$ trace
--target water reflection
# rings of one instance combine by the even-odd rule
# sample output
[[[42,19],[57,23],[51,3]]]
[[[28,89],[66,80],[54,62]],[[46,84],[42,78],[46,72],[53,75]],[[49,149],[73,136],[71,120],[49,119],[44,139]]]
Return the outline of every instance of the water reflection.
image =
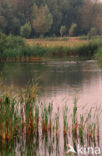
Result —
[[[57,61],[49,61],[49,62],[29,63],[30,64],[18,63],[13,63],[1,64],[0,67],[1,76],[3,81],[6,85],[11,85],[11,84],[17,87],[24,87],[27,83],[29,81],[33,79],[39,81],[40,93],[41,97],[46,99],[50,97],[50,100],[57,101],[58,99],[58,102],[65,98],[70,100],[71,96],[73,98],[77,96],[81,101],[81,98],[84,102],[84,104],[89,101],[94,103],[97,102],[101,103],[102,101],[100,97],[101,97],[102,87],[102,71],[95,62],[91,61],[81,62],[77,62]]]
[[[23,87],[27,84],[27,82],[33,79],[35,80],[39,80],[40,94],[40,98],[41,100],[46,102],[51,101],[53,102],[54,111],[56,111],[57,107],[60,107],[60,110],[63,110],[63,106],[68,103],[69,111],[70,111],[71,111],[73,103],[75,97],[77,97],[78,101],[78,112],[84,115],[87,112],[89,112],[90,107],[98,108],[101,112],[102,98],[101,99],[102,88],[102,71],[95,62],[91,61],[81,62],[77,62],[57,61],[48,61],[50,62],[29,63],[30,64],[18,63],[13,63],[1,64],[0,67],[1,77],[4,83],[8,86],[13,84],[16,88]],[[16,155],[20,155],[20,153],[17,153],[22,146],[22,150],[27,153],[22,154],[24,155],[33,155],[31,154],[36,155],[42,156],[42,152],[45,155],[51,155],[52,151],[58,152],[55,154],[58,155],[64,151],[63,146],[59,147],[59,145],[66,145],[68,141],[64,142],[63,138],[60,137],[59,142],[56,141],[54,146],[53,144],[53,140],[55,137],[50,139],[46,138],[43,141],[41,134],[39,134],[39,138],[33,140],[33,144],[27,144],[30,146],[26,147],[26,142],[22,142],[23,145],[16,144],[19,146],[16,146],[15,151]],[[60,116],[60,123],[62,126],[62,120],[61,122],[62,117]],[[63,130],[60,132],[63,133]],[[70,116],[70,112],[69,112],[69,116]],[[66,148],[65,146],[65,150],[66,152]]]

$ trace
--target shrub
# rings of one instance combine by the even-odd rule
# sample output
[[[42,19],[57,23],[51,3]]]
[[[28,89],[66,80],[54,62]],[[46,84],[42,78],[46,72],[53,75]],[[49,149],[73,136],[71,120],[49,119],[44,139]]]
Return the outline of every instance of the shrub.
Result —
[[[31,33],[31,24],[29,22],[25,24],[26,25],[21,26],[20,30],[20,34],[22,37],[29,38],[29,37]]]
[[[10,35],[6,37],[7,42],[6,43],[6,48],[13,48],[24,47],[25,46],[25,42],[23,38],[19,36],[16,36]]]
[[[26,45],[24,39],[23,41],[22,37],[10,35],[8,36],[4,35],[6,34],[0,33],[0,56],[4,58],[11,57],[15,57],[19,55],[23,55],[21,54],[23,49]]]
[[[66,26],[61,26],[60,30],[60,34],[61,36],[65,35],[66,31]]]
[[[88,34],[88,39],[92,39],[93,38],[97,35],[97,31],[96,28],[91,28],[91,29]]]
[[[20,48],[15,49],[9,48],[10,49],[5,49],[5,51],[3,53],[2,57],[6,59],[7,58],[16,58],[22,56],[22,49]]]
[[[48,51],[47,52],[47,48],[38,46],[34,46],[30,47],[26,46],[26,47],[22,49],[22,52],[23,56],[28,56],[28,57],[32,56],[37,57],[37,56],[41,57],[45,55]]]
[[[89,59],[92,58],[95,54],[95,59],[96,57],[99,61],[101,59],[102,61],[102,40],[101,38],[94,40],[90,41],[86,44],[76,47],[66,47],[60,46],[44,47],[36,45],[37,46],[31,46],[27,45],[22,37],[16,36],[11,35],[7,36],[2,33],[0,33],[0,59],[2,60],[8,58],[28,57],[41,57],[45,56],[50,57],[72,57],[89,58]]]
[[[102,65],[102,47],[101,47],[97,49],[95,55],[94,54],[95,59],[97,59],[99,63],[101,63]]]
[[[69,36],[75,36],[76,34],[77,24],[73,23],[70,28],[69,31]]]

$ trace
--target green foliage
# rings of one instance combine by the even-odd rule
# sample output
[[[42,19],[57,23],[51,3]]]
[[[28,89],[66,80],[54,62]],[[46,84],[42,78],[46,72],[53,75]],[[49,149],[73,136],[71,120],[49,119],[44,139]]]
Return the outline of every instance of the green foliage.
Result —
[[[16,0],[0,0],[0,30],[6,34],[10,34],[19,35],[21,27],[23,27],[26,22],[30,22],[32,27],[31,28],[31,37],[41,35],[53,36],[51,35],[54,34],[57,36],[61,35],[60,30],[61,26],[65,26],[69,31],[70,28],[72,23],[76,23],[78,25],[77,30],[77,34],[80,35],[86,35],[92,27],[96,28],[98,33],[101,34],[102,32],[102,25],[101,27],[102,20],[101,15],[102,17],[102,6],[98,1],[96,2],[95,0],[91,1],[87,0],[59,0],[22,0],[24,1]],[[75,34],[72,29],[71,36],[76,35],[76,31]],[[24,35],[22,36],[27,36],[28,38],[28,35]]]
[[[69,36],[75,36],[76,34],[77,24],[73,23],[70,28],[69,31]]]
[[[39,46],[35,46],[33,47],[26,45],[24,40],[21,37],[17,36],[16,37],[12,35],[7,36],[2,33],[0,33],[0,54],[1,58],[16,58],[21,57],[19,58],[24,57],[30,57],[34,56],[34,57],[38,56],[41,57],[45,55],[47,55],[48,50],[47,50],[46,46],[45,49],[43,46],[43,48]]]
[[[98,48],[96,52],[94,58],[95,56],[95,60],[96,58],[101,65],[102,65],[102,48],[100,48],[102,47]]]
[[[38,11],[35,18],[34,17],[33,23],[34,24],[32,24],[35,31],[37,33],[41,35],[45,34],[45,33],[49,32],[49,31],[51,28],[53,22],[53,18],[51,13],[50,12],[48,6],[47,8],[47,4],[46,6],[41,6]]]
[[[7,22],[4,16],[0,16],[0,28],[1,30],[5,30],[6,26],[7,26]]]
[[[31,33],[31,27],[30,23],[26,23],[25,25],[21,26],[20,30],[20,34],[22,37],[29,38],[29,37]]]
[[[48,48],[48,56],[55,57],[65,57],[66,59],[66,57],[70,58],[68,57],[78,58],[76,57],[82,58],[91,59],[94,55],[99,46],[99,43],[97,42],[91,42],[87,43],[87,44],[75,47],[63,47],[59,46],[53,47]],[[101,42],[100,45],[102,45]]]
[[[3,48],[4,52],[6,48],[8,51],[9,48],[14,49],[18,48],[19,47],[23,47],[24,46],[24,42],[22,38],[21,37],[17,37],[16,35],[16,37],[12,35],[7,36],[1,33],[0,37],[1,35],[0,39],[1,47],[0,53],[1,52]]]
[[[67,31],[66,26],[61,26],[60,30],[60,34],[61,36],[65,35],[66,31]]]
[[[1,57],[11,57],[18,56],[17,52],[18,53],[20,53],[21,49],[23,49],[25,47],[25,43],[23,39],[21,37],[17,36],[16,37],[12,35],[7,36],[2,33],[0,33],[0,53]]]
[[[35,19],[38,11],[38,6],[36,4],[35,2],[32,8],[32,19]]]
[[[33,46],[31,47],[27,46],[22,49],[22,54],[21,55],[25,57],[27,56],[30,57],[38,57],[36,56],[41,57],[46,56],[48,51],[47,48],[42,47],[38,46]]]
[[[0,33],[0,54],[2,54],[5,48],[6,42],[6,35],[1,32]]]
[[[14,59],[25,57],[23,58],[30,57],[59,57],[68,58],[72,57],[75,58],[79,57],[82,58],[91,59],[94,55],[98,58],[97,59],[101,57],[101,51],[100,49],[102,45],[102,40],[100,39],[93,41],[91,41],[86,44],[75,47],[67,47],[59,46],[45,47],[37,45],[33,46],[30,46],[25,43],[24,39],[20,38],[22,37],[16,36],[16,37],[12,35],[6,36],[5,34],[1,33],[0,34],[0,58],[1,60],[5,59],[5,62],[7,58],[16,58]],[[98,55],[95,55],[96,54]]]
[[[92,39],[97,35],[97,31],[96,28],[91,28],[91,29],[88,34],[88,39]]]

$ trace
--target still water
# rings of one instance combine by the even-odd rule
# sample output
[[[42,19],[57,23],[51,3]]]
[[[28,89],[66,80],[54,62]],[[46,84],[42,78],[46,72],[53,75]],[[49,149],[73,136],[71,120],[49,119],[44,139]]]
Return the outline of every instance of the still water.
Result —
[[[28,82],[30,82],[32,79],[38,82],[39,86],[39,90],[40,100],[46,103],[51,102],[53,103],[54,111],[59,108],[61,110],[63,110],[64,105],[67,104],[69,109],[72,110],[75,97],[77,99],[78,111],[79,114],[81,114],[89,112],[90,108],[96,109],[96,106],[100,113],[101,115],[102,100],[101,95],[102,97],[102,70],[95,61],[87,61],[73,62],[57,60],[52,60],[50,61],[43,62],[27,63],[13,63],[1,64],[0,67],[0,75],[1,79],[5,85],[9,86],[12,85],[16,88],[24,88]],[[46,152],[45,147],[47,146],[42,146],[41,142],[40,140],[39,147],[43,147],[38,150],[38,155],[41,156],[45,156],[45,155],[49,156],[48,151]],[[64,150],[63,147],[63,139],[60,135],[60,154],[61,156]],[[60,120],[61,126],[62,128],[62,119],[60,115]],[[20,155],[17,149],[17,156]],[[54,155],[58,156],[55,151]],[[50,148],[51,144],[49,141],[49,146]]]
[[[51,101],[57,105],[61,107],[63,103],[67,103],[71,106],[74,99],[75,98],[79,99],[78,100],[79,105],[97,106],[101,107],[100,106],[102,103],[102,97],[101,99],[102,91],[102,69],[100,68],[99,67],[95,61],[90,61],[72,62],[55,60],[55,61],[42,62],[32,63],[13,63],[1,64],[0,67],[0,75],[3,81],[7,86],[12,85],[13,85],[18,88],[23,87],[29,82],[33,79],[34,80],[36,80],[39,84],[40,91],[39,89],[41,99],[43,99],[43,101]]]

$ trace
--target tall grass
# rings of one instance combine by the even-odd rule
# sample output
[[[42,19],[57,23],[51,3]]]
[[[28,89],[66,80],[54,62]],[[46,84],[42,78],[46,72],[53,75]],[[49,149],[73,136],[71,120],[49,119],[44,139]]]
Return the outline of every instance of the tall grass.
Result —
[[[48,151],[50,154],[54,152],[56,147],[56,153],[59,153],[60,149],[60,142],[61,130],[62,128],[65,151],[66,150],[66,146],[69,142],[71,139],[76,150],[76,146],[79,142],[83,147],[85,143],[90,146],[94,144],[94,146],[99,145],[100,143],[100,133],[99,120],[96,112],[94,119],[93,117],[92,110],[91,108],[85,117],[82,113],[78,115],[78,113],[77,101],[75,100],[72,114],[69,118],[68,112],[69,108],[65,105],[64,109],[63,110],[63,126],[60,125],[61,115],[61,113],[59,109],[59,107],[55,113],[54,112],[53,105],[54,104],[50,103],[46,105],[39,101],[37,95],[37,87],[36,85],[34,86],[27,86],[25,90],[20,91],[17,93],[12,92],[9,87],[5,93],[4,90],[0,96],[0,153],[7,151],[11,152],[16,150],[16,146],[20,146],[21,147],[17,150],[21,153],[26,151],[25,150],[27,147],[27,152],[35,153],[39,152],[39,145],[41,142],[43,146],[44,144],[44,149],[49,149],[52,145],[52,149]],[[78,116],[81,117],[78,120]],[[47,151],[44,152],[47,153]],[[70,122],[69,119],[70,118]]]
[[[81,44],[74,46],[63,46],[59,44],[57,44],[54,46],[49,46],[35,45],[29,46],[31,45],[26,44],[25,40],[20,37],[15,36],[17,37],[11,35],[7,36],[1,33],[0,34],[0,61],[15,61],[28,62],[36,60],[40,60],[42,58],[54,58],[58,57],[63,58],[77,58],[75,57],[90,59],[94,56],[95,53],[98,53],[95,51],[98,51],[99,47],[101,47],[102,43],[101,38],[99,41],[98,39],[93,41],[93,40],[88,42],[88,40],[85,44]],[[98,58],[100,55],[97,54]],[[67,41],[66,41],[64,42],[69,42]],[[74,40],[73,43],[75,42]],[[53,42],[55,42],[54,40]],[[98,52],[100,53],[102,52]]]

